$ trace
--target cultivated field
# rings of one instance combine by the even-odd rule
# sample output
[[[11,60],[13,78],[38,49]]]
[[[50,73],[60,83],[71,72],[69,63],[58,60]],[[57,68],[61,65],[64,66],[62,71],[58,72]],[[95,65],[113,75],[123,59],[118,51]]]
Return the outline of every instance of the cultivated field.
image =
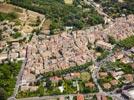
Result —
[[[14,6],[9,4],[1,4],[0,2],[0,12],[8,13],[11,12],[15,11],[15,9],[18,8]]]
[[[23,33],[31,33],[33,29],[37,26],[39,25],[36,25],[37,19],[38,17],[41,21],[43,19],[44,15],[38,13],[33,11],[27,10],[23,8],[19,7],[9,4],[0,4],[0,12],[7,13],[15,12],[18,16],[18,19],[13,20],[19,22],[22,27],[21,30]]]

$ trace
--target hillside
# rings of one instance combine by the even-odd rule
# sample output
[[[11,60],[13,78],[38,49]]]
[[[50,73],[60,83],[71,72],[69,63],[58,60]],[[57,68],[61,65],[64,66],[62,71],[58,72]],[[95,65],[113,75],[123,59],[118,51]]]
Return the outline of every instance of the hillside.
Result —
[[[11,2],[10,3],[35,11],[41,13],[45,14],[46,17],[51,20],[50,28],[51,32],[54,32],[56,28],[57,29],[63,30],[65,27],[63,26],[69,26],[73,27],[77,29],[80,29],[87,26],[90,26],[102,23],[104,22],[102,17],[91,7],[88,6],[82,2],[78,0],[76,0],[72,3],[74,4],[66,4],[65,5],[64,0],[18,0],[11,0]]]

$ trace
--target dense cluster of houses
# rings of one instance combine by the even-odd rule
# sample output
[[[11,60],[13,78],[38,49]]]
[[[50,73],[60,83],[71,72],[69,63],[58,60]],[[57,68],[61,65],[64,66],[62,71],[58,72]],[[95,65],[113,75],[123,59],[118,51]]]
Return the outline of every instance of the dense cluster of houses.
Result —
[[[0,52],[1,50],[0,57],[0,63],[2,63],[8,60],[12,61],[19,60],[17,61],[22,60],[26,59],[25,58],[26,50],[26,45],[23,41],[21,44],[18,40],[19,39],[13,39],[11,35],[15,33],[17,31],[15,30],[20,30],[20,27],[17,27],[15,24],[15,22],[3,21],[4,22],[0,22],[1,37],[0,46]]]
[[[21,61],[25,60],[26,50],[26,46],[25,45],[21,43],[21,44],[17,42],[13,42],[10,44],[10,48],[8,44],[5,48],[4,46],[4,50],[1,52],[0,57],[0,62],[1,64],[6,62],[7,61]]]
[[[33,30],[37,28],[38,26],[31,25],[34,24],[37,22],[37,18],[38,19],[42,20],[44,17],[44,15],[28,10],[8,4],[1,3],[3,4],[0,4],[1,7],[1,12],[5,13],[10,12],[9,13],[15,12],[15,13],[17,16],[17,18],[12,21],[7,20],[1,21],[0,22],[0,63],[2,63],[6,61],[7,60],[12,60],[10,61],[19,60],[23,60],[25,59],[26,49],[27,43],[22,39],[29,39],[29,35],[31,34]],[[20,37],[14,38],[13,35],[17,33],[16,32],[20,33],[21,35]],[[7,11],[2,11],[4,8],[5,7]],[[0,2],[4,1],[6,0],[1,0]]]
[[[121,40],[126,38],[132,35],[134,35],[134,31],[133,33],[134,29],[134,15],[130,15],[126,17],[122,17],[115,19],[115,22],[111,24],[108,28],[104,29],[103,32],[110,35],[116,39],[117,40]]]
[[[21,89],[22,91],[29,90],[34,91],[38,89],[38,86],[30,86],[30,83],[35,81],[36,80],[36,76],[41,74],[45,72],[60,70],[62,70],[75,66],[83,64],[92,60],[94,61],[97,57],[97,52],[95,51],[95,47],[99,46],[105,49],[110,50],[113,48],[113,44],[108,43],[108,35],[113,36],[116,40],[120,40],[132,35],[134,35],[134,16],[130,15],[126,18],[119,18],[115,20],[115,22],[110,25],[104,29],[103,29],[102,25],[98,25],[90,28],[89,29],[65,32],[56,35],[50,36],[43,35],[41,34],[37,35],[33,35],[33,36],[30,42],[28,43],[22,41],[20,42],[15,40],[10,36],[13,34],[17,31],[17,32],[21,32],[23,37],[23,35],[28,35],[25,33],[29,33],[32,32],[33,28],[32,29],[25,26],[24,25],[23,30],[19,24],[19,26],[15,25],[15,22],[11,22],[7,21],[0,22],[0,30],[2,30],[0,45],[0,63],[2,63],[8,60],[13,61],[25,60],[26,56],[27,57],[27,61],[23,74],[21,84]],[[120,71],[116,72],[111,72],[112,76],[117,80],[113,80],[109,83],[102,84],[105,88],[109,88],[113,85],[118,84],[118,80],[117,82],[118,77],[122,76],[122,74],[126,80],[127,81],[133,81],[133,75],[129,74],[123,75],[123,72]],[[134,48],[132,48],[131,51],[128,51],[124,54],[118,51],[116,55],[111,58],[112,63],[113,62],[117,59],[119,59],[124,63],[129,63],[133,61],[134,59],[131,59],[127,56],[131,54],[130,53],[134,52]],[[70,73],[65,76],[65,79],[71,79],[74,77],[80,77],[80,73]],[[89,83],[85,83],[85,86],[90,87],[95,87],[95,84],[91,82],[87,82]],[[58,81],[62,79],[63,78],[57,77],[53,77],[52,76],[51,81]],[[101,75],[105,77],[109,74],[107,73],[98,73]],[[34,18],[32,12],[27,16],[30,16]],[[91,48],[88,47],[91,46]]]
[[[129,15],[131,16],[128,16],[128,19],[124,18],[120,18],[116,19],[115,23],[114,23],[106,28],[104,29],[99,26],[95,27],[91,29],[81,30],[70,32],[63,32],[63,33],[51,36],[42,35],[42,34],[33,36],[31,41],[28,43],[27,58],[27,62],[23,75],[22,81],[29,82],[29,78],[26,77],[35,76],[35,77],[38,75],[45,72],[60,70],[63,70],[74,66],[83,64],[89,61],[93,60],[97,58],[97,54],[94,49],[97,46],[99,46],[110,51],[113,47],[114,46],[109,43],[108,42],[108,35],[110,35],[114,37],[114,38],[118,40],[123,39],[129,36],[134,34],[133,32],[134,26],[133,19],[134,21],[134,17],[133,15]],[[128,59],[124,57],[123,56],[122,61],[126,62],[124,61],[128,60]],[[90,50],[87,45],[91,45],[92,46]],[[111,60],[114,60],[114,58],[111,58]],[[113,83],[112,81],[111,84]]]

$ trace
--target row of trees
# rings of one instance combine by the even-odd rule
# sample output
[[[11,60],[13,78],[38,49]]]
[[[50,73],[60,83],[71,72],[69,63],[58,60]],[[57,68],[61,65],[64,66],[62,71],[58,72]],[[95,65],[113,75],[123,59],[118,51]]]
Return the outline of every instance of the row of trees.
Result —
[[[54,72],[47,72],[42,75],[45,77],[45,78],[55,76],[59,76],[67,74],[73,72],[79,72],[86,69],[87,68],[91,65],[92,65],[92,62],[88,62],[82,65],[77,66],[68,68],[69,69],[62,70],[58,70]]]

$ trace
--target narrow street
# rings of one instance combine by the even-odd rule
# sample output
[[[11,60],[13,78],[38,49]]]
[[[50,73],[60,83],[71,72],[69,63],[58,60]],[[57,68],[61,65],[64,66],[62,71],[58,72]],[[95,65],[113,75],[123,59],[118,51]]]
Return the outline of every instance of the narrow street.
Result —
[[[45,16],[44,17],[39,26],[38,27],[39,31],[40,30],[44,23],[46,19]]]
[[[96,60],[94,63],[95,68],[92,73],[92,77],[99,90],[99,92],[103,92],[103,91],[97,80],[98,76],[97,78],[98,74],[98,73],[102,65],[103,64],[107,62],[112,55],[113,57],[113,53],[112,50],[111,50],[108,56],[104,59],[98,62]]]

